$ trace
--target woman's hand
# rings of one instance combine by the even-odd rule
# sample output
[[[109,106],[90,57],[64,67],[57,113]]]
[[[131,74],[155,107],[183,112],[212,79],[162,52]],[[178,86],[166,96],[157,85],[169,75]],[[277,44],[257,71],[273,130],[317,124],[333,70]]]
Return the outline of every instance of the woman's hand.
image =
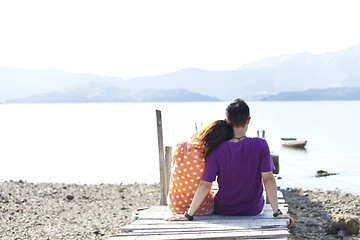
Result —
[[[183,215],[178,215],[165,219],[165,221],[188,221],[190,220]]]
[[[290,215],[286,214],[281,214],[276,217],[277,218],[284,218],[282,219],[286,218],[290,220],[290,222],[288,226],[286,227],[290,228],[294,223],[294,220],[292,219]]]

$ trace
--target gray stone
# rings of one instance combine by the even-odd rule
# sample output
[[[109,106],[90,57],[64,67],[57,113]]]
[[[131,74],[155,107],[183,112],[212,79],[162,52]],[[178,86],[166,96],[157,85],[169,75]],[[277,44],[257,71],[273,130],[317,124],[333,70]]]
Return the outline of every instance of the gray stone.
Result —
[[[330,173],[326,171],[322,170],[318,170],[316,173],[315,177],[324,177],[332,175],[337,175],[337,173]]]
[[[343,223],[340,221],[334,221],[332,222],[331,222],[330,226],[327,231],[329,235],[330,234],[335,235],[337,234],[339,230],[343,229],[344,227]]]
[[[349,219],[345,221],[345,225],[344,227],[346,235],[358,235],[359,233],[359,220],[356,218],[353,218]]]
[[[66,198],[69,202],[70,201],[74,199],[74,196],[72,195],[67,195]]]

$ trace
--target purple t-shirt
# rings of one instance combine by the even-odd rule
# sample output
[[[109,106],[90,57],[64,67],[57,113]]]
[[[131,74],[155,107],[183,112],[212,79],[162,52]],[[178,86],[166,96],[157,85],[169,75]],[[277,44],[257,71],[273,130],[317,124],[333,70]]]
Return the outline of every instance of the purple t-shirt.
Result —
[[[216,214],[227,215],[256,215],[261,212],[265,203],[263,195],[263,186],[261,173],[273,171],[275,169],[266,140],[259,138],[246,138],[238,142],[225,141],[207,157],[204,172],[202,177],[202,181],[213,182],[218,175],[218,180],[219,189],[215,196],[215,208]]]

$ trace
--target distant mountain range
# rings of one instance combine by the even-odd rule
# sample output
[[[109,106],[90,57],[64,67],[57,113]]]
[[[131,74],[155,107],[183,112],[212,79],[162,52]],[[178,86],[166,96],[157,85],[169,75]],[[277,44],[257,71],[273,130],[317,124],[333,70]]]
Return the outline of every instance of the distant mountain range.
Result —
[[[158,89],[164,89],[174,87],[185,87],[192,91],[217,97],[221,99],[228,100],[238,97],[240,97],[250,100],[259,100],[266,96],[288,91],[301,91],[309,89],[316,89],[342,87],[360,87],[360,45],[337,52],[318,55],[313,55],[309,53],[302,53],[294,55],[273,57],[264,59],[260,61],[245,65],[234,71],[208,71],[197,69],[187,69],[172,73],[151,77],[135,78],[123,83],[123,87],[134,88],[137,86],[146,87],[154,86]]]
[[[231,71],[210,71],[198,69],[186,69],[175,72],[154,76],[133,78],[128,80],[112,77],[101,76],[94,74],[74,74],[57,69],[35,70],[25,70],[6,67],[0,67],[0,102],[18,102],[22,99],[28,101],[36,99],[43,101],[65,97],[62,101],[76,101],[75,93],[81,94],[80,88],[84,88],[83,92],[93,93],[91,98],[80,95],[79,99],[90,101],[108,101],[126,99],[133,101],[153,101],[149,96],[149,91],[159,96],[163,96],[160,101],[184,101],[181,94],[175,95],[181,89],[190,91],[184,94],[195,94],[212,99],[230,100],[239,97],[249,100],[260,100],[284,92],[293,92],[306,91],[310,89],[347,88],[360,88],[360,44],[337,52],[314,55],[308,53],[302,53],[294,55],[286,55],[266,58],[260,61],[244,65],[238,69]],[[100,86],[93,83],[107,84],[106,90],[100,90]],[[129,93],[128,97],[122,98],[121,92]],[[121,95],[112,96],[116,93]]]
[[[341,100],[360,100],[360,88],[329,88],[325,89],[309,89],[305,91],[283,92],[276,95],[265,97],[261,100],[266,101],[318,101]]]
[[[57,91],[53,91],[48,93],[33,95],[32,96],[18,99],[11,99],[6,101],[6,103],[78,103],[101,102],[180,102],[213,101],[220,101],[218,98],[206,96],[189,91],[185,89],[155,90],[140,90],[120,89],[110,84],[106,83],[93,82],[91,83],[85,84]]]

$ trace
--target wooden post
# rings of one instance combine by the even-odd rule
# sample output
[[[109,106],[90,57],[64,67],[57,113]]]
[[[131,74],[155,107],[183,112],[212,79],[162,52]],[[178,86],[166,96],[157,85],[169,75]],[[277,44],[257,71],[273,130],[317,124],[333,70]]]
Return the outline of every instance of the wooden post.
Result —
[[[257,130],[257,136],[263,138],[265,138],[265,130]]]
[[[164,153],[163,138],[162,125],[161,112],[160,110],[156,110],[157,129],[158,137],[159,160],[160,180],[160,191],[161,195],[160,202],[161,205],[167,205],[166,200],[166,194],[165,175],[165,168]]]
[[[172,154],[172,147],[166,146],[165,149],[165,180],[166,192],[166,196],[168,195],[170,183],[171,172]]]
[[[272,172],[275,174],[279,174],[279,155],[274,153],[271,153],[271,157],[273,161],[275,168],[276,169]]]

